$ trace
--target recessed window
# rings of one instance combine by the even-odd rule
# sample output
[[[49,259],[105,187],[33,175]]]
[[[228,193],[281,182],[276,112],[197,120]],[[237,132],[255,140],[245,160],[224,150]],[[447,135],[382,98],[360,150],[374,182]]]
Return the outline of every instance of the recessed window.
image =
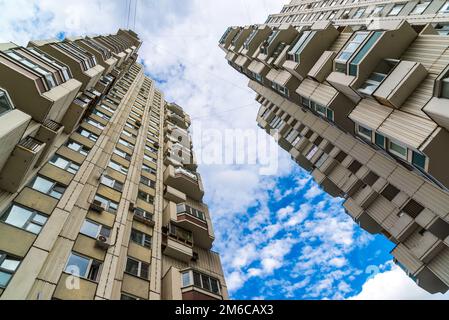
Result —
[[[424,207],[413,199],[412,199],[404,206],[405,207],[401,210],[406,213],[411,217],[415,219],[424,209]]]
[[[12,104],[5,91],[0,89],[0,116],[5,113],[13,109],[13,108]]]
[[[307,160],[309,160],[309,162],[318,151],[319,149],[318,147],[314,145],[311,150],[310,150],[306,156]]]
[[[149,187],[154,189],[155,187],[155,182],[144,176],[141,176],[140,183],[141,183]]]
[[[90,150],[88,148],[81,144],[72,140],[69,140],[66,145],[67,147],[68,148],[85,156],[87,156]]]
[[[380,177],[373,172],[371,170],[363,180],[363,182],[367,185],[372,186],[376,183],[379,178]]]
[[[108,166],[113,169],[124,174],[127,174],[129,169],[120,164],[116,162],[111,160]]]
[[[383,135],[376,133],[375,134],[375,144],[381,148],[384,149],[386,149],[386,139]]]
[[[145,192],[139,190],[138,193],[138,198],[148,203],[153,204],[154,202],[154,197],[150,195]]]
[[[206,218],[205,213],[197,209],[191,207],[185,204],[178,204],[177,207],[177,213],[178,215],[183,214],[187,214],[199,219],[203,221],[206,221]]]
[[[99,195],[96,195],[94,199],[100,202],[106,206],[106,211],[107,211],[114,214],[117,212],[118,208],[118,203],[115,202]]]
[[[151,236],[144,233],[135,229],[132,229],[131,234],[131,241],[141,246],[152,249],[151,248],[152,242],[152,238]]]
[[[441,80],[441,98],[449,99],[449,76],[447,76],[447,77]],[[449,26],[447,26],[447,31],[449,34]]]
[[[405,160],[407,160],[408,153],[408,149],[404,145],[391,141],[389,141],[389,152]]]
[[[54,155],[50,161],[48,162],[55,166],[72,174],[76,174],[80,168],[80,166],[67,159],[63,157],[58,155]]]
[[[390,201],[392,201],[400,191],[396,187],[391,184],[389,184],[384,190],[382,193],[383,196]]]
[[[396,4],[391,10],[388,15],[389,16],[398,16],[402,10],[405,6],[405,4],[403,3],[399,4]]]
[[[149,274],[149,269],[150,265],[147,263],[142,262],[129,257],[128,257],[125,271],[128,273],[141,278],[148,280]]]
[[[360,31],[355,33],[351,40],[340,53],[336,59],[335,62],[335,71],[345,73],[347,72],[347,67],[346,63],[357,50],[359,47],[366,39],[370,33],[365,31]]]
[[[348,169],[351,173],[356,174],[358,171],[362,166],[362,164],[356,160],[354,160],[351,165],[350,165]]]
[[[131,155],[128,154],[128,153],[116,148],[113,152],[115,154],[119,156],[124,159],[128,160],[129,162],[131,159]]]
[[[123,183],[122,183],[111,177],[106,175],[103,175],[101,178],[101,182],[102,184],[111,188],[117,191],[122,192],[123,190]]]
[[[380,5],[382,6],[376,6],[376,7],[373,11],[371,15],[372,16],[380,16],[380,14],[385,7],[386,6]]]
[[[357,131],[358,135],[370,141],[371,142],[373,131],[371,129],[361,125],[357,125]]]
[[[6,287],[14,274],[18,268],[20,264],[21,260],[20,260],[0,251],[0,288],[6,288]]]
[[[134,147],[135,146],[131,143],[123,139],[119,139],[119,143],[129,148],[133,149]]]
[[[90,118],[88,118],[86,122],[91,125],[99,129],[103,130],[106,127],[100,123],[99,122],[94,120]]]
[[[415,7],[411,14],[422,14],[427,8],[431,2],[432,1],[419,1],[419,2]]]
[[[357,11],[352,18],[353,19],[358,19],[362,17],[366,10],[366,8],[361,8],[357,10]]]
[[[340,151],[336,157],[334,158],[340,163],[344,163],[342,162],[346,159],[347,155],[344,151]]]
[[[80,233],[87,236],[95,239],[101,235],[107,238],[111,237],[110,236],[111,230],[108,228],[98,223],[89,220],[85,220],[81,228]]]
[[[61,198],[66,189],[66,187],[51,180],[47,178],[39,176],[37,176],[31,183],[29,186],[33,189],[45,194],[46,194],[57,199]]]
[[[96,135],[87,130],[80,128],[77,131],[81,136],[85,137],[94,142],[96,142],[97,141],[99,137]]]
[[[65,272],[78,277],[87,279],[93,281],[97,281],[99,277],[100,270],[101,264],[100,262],[83,256],[72,252],[68,260],[65,270]]]
[[[39,234],[43,227],[47,221],[48,217],[32,209],[21,206],[17,204],[14,204],[2,214],[0,218],[0,221],[35,234]]]
[[[146,172],[151,174],[156,175],[157,171],[154,169],[144,164],[142,167],[142,170]]]
[[[122,300],[127,301],[125,300],[131,301],[135,301],[140,300],[140,298],[134,297],[127,294],[121,294],[121,299],[119,300]]]
[[[426,167],[427,157],[419,152],[413,151],[412,156],[412,164],[416,167],[420,169],[425,171],[426,169]]]

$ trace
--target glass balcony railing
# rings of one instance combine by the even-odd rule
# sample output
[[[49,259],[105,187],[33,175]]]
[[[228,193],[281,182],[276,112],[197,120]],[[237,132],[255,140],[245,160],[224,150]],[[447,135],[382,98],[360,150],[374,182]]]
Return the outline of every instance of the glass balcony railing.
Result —
[[[188,177],[189,178],[195,180],[193,181],[198,181],[198,175],[186,169],[180,167],[175,169],[175,174],[180,174]]]
[[[5,91],[4,91],[0,89],[0,116],[10,111],[10,110],[14,109],[11,102],[8,97]]]

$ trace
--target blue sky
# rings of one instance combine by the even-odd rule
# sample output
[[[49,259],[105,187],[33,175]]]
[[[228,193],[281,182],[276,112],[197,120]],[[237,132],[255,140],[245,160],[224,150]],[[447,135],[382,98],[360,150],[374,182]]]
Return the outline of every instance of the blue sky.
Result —
[[[306,172],[302,171],[289,157],[285,151],[279,150],[279,168],[275,175],[263,176],[259,174],[260,164],[239,164],[199,165],[206,191],[206,200],[213,218],[216,237],[215,250],[220,252],[231,297],[238,299],[399,299],[447,299],[447,295],[430,296],[420,289],[397,267],[393,265],[389,253],[393,246],[381,236],[374,237],[361,230],[344,212],[339,199],[332,199],[321,191]],[[162,1],[140,1],[137,8],[136,29],[144,43],[139,53],[147,73],[157,80],[168,101],[175,101],[189,113],[195,123],[203,128],[223,132],[228,129],[257,131],[256,117],[259,105],[254,101],[255,95],[247,86],[248,80],[227,65],[224,54],[216,45],[227,26],[265,22],[269,13],[281,11],[284,0],[235,0],[221,1],[199,0],[166,0]],[[26,45],[30,39],[59,38],[63,35],[70,36],[112,33],[126,25],[126,2],[119,0],[106,1],[100,0],[57,1],[53,0],[22,0],[10,1],[0,0],[0,41]],[[194,144],[197,152],[215,143],[195,139]]]

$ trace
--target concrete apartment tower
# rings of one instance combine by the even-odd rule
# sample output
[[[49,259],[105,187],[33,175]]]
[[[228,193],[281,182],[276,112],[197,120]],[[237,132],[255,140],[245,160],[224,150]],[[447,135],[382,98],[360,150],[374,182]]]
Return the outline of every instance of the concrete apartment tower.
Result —
[[[259,126],[278,138],[279,145],[331,195],[345,199],[344,206],[348,214],[364,229],[373,234],[382,234],[397,245],[392,252],[394,259],[419,286],[432,293],[445,292],[449,289],[449,67],[449,1],[398,1],[330,0],[304,1],[294,0],[283,8],[281,13],[270,15],[265,24],[228,28],[220,41],[220,46],[226,53],[226,58],[231,66],[250,79],[249,85],[257,94],[257,100],[261,105],[257,119]]]
[[[10,43],[0,45],[0,299],[74,299],[147,300],[170,299],[181,300],[228,299],[227,291],[219,256],[211,250],[214,236],[208,208],[202,201],[204,193],[201,179],[198,173],[189,133],[190,118],[178,105],[165,102],[163,93],[156,89],[154,81],[144,75],[143,65],[136,63],[141,42],[133,31],[120,30],[114,35],[30,42],[27,48]]]

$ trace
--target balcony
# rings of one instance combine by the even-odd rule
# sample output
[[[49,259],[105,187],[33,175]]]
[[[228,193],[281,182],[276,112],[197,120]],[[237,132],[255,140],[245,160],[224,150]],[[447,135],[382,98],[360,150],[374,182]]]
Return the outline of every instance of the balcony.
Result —
[[[177,204],[170,201],[164,210],[164,222],[175,221],[177,225],[191,232],[193,236],[193,240],[196,246],[210,250],[212,248],[212,244],[214,240],[214,236],[208,227],[207,216],[204,209],[197,209],[184,203]]]
[[[98,42],[94,40],[89,38],[84,39],[76,40],[75,43],[87,51],[94,55],[98,63],[105,68],[104,75],[109,74],[118,62],[116,58],[112,57],[112,52],[107,48],[103,46]]]
[[[41,154],[41,155],[36,164],[39,165],[43,163],[46,159],[46,157],[51,150],[55,143],[57,138],[60,136],[64,128],[64,127],[57,123],[51,120],[46,120],[44,124],[40,126],[36,134],[35,138],[39,141],[45,143],[45,147]]]
[[[178,105],[175,103],[168,103],[166,109],[167,109],[173,113],[174,113],[181,117],[184,117],[184,112],[182,108]]]
[[[164,184],[172,187],[182,192],[191,198],[197,201],[201,201],[204,195],[203,185],[201,179],[198,174],[187,170],[180,167],[176,168],[172,166],[168,166],[164,173]]]
[[[0,148],[2,151],[0,154],[0,172],[7,161],[14,148],[22,137],[31,120],[31,117],[19,110],[15,109],[6,91],[0,90],[0,129],[1,127],[0,136]]]
[[[193,257],[193,237],[191,232],[171,223],[167,226],[169,227],[164,227],[162,231],[162,239],[163,253],[173,258],[186,262],[190,262]]]
[[[300,80],[304,79],[326,49],[335,41],[339,34],[339,32],[330,24],[321,29],[313,29],[302,32],[290,46],[290,50],[287,55],[287,59],[282,66],[293,75]],[[315,27],[322,27],[320,24]]]
[[[45,147],[45,144],[31,137],[27,137],[20,142],[15,148],[10,157],[9,157],[0,174],[0,188],[6,191],[13,193],[18,191],[28,174],[34,167]]]
[[[179,114],[173,113],[168,113],[167,116],[167,120],[174,124],[176,126],[183,129],[187,129],[189,126],[185,118],[178,115]]]
[[[317,169],[316,169],[312,171],[312,176],[316,182],[317,183],[322,187],[324,191],[334,197],[340,197],[343,195],[343,191],[330,179],[319,170]]]
[[[260,26],[253,29],[249,35],[244,42],[242,48],[237,52],[241,53],[235,61],[236,65],[246,69],[253,58],[254,59],[258,54],[258,49],[261,44],[268,36],[274,32],[270,27],[266,26]]]
[[[84,115],[89,105],[89,104],[82,100],[78,98],[77,98],[72,101],[61,123],[64,127],[64,132],[68,134],[72,133],[80,122]]]
[[[378,234],[382,232],[382,227],[365,211],[352,199],[350,198],[345,201],[343,205],[347,214],[351,216],[358,224],[360,227],[371,234]]]
[[[235,37],[240,30],[238,27],[229,27],[225,32],[219,42],[219,44],[220,48],[226,52],[228,52],[227,51],[231,44],[232,39]]]
[[[73,74],[74,78],[82,83],[81,91],[94,87],[104,73],[105,68],[97,63],[94,55],[93,55],[71,41],[58,42],[46,41],[31,41],[29,46],[35,47],[64,63],[68,66]]]
[[[0,53],[0,72],[2,76],[0,80],[0,87],[4,88],[9,94],[16,108],[28,114],[36,121],[42,123],[48,119],[60,122],[70,103],[69,101],[73,100],[81,87],[81,83],[76,80],[71,78],[71,75],[66,66],[49,56],[32,49],[17,47]]]
[[[231,40],[231,44],[229,48],[229,51],[231,51],[234,53],[238,53],[245,41],[250,35],[257,27],[253,26],[245,26],[247,27],[240,28],[240,29]]]
[[[387,75],[391,67],[386,62],[398,59],[414,40],[418,35],[408,22],[404,21],[396,28],[390,31],[381,21],[380,24],[386,28],[384,29],[361,31],[356,32],[339,53],[334,62],[334,71],[327,77],[327,81],[334,87],[345,95],[357,104],[368,89],[368,94],[373,92],[379,84],[377,78],[372,76],[377,73]],[[374,88],[369,79],[374,82]],[[385,92],[389,92],[386,86],[385,88]],[[360,88],[363,92],[358,92]],[[381,77],[380,81],[384,81]]]

